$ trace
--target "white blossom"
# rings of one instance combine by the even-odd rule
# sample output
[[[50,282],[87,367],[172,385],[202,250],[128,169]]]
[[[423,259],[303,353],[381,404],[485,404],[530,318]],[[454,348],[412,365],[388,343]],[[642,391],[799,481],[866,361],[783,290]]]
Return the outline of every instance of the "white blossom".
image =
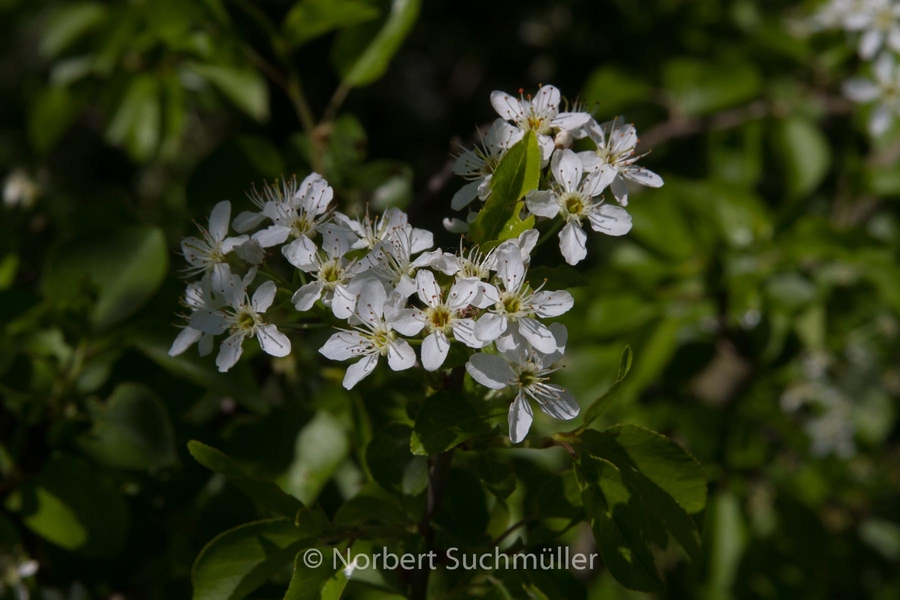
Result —
[[[587,219],[595,231],[614,236],[621,236],[630,231],[632,224],[631,216],[621,207],[604,203],[599,197],[603,189],[617,176],[612,167],[602,164],[584,174],[583,162],[570,150],[563,150],[554,154],[551,164],[551,173],[557,185],[548,190],[532,191],[526,197],[526,207],[536,215],[548,218],[560,217],[566,222],[559,235],[560,249],[568,264],[575,265],[586,257],[586,234],[582,228],[582,220]]]
[[[628,202],[628,189],[626,180],[650,187],[657,188],[663,186],[663,180],[659,175],[635,164],[636,161],[647,154],[635,155],[635,149],[638,139],[635,126],[614,120],[601,124],[591,121],[585,128],[589,137],[596,144],[596,150],[581,152],[577,155],[582,161],[586,170],[591,171],[607,166],[614,170],[615,176],[609,185],[619,205],[626,206]]]
[[[351,248],[374,250],[379,243],[388,241],[396,230],[409,229],[414,240],[413,254],[429,248],[433,245],[433,234],[425,230],[411,227],[408,222],[408,217],[403,211],[397,208],[389,208],[380,216],[371,217],[368,212],[360,219],[352,219],[342,213],[335,213],[334,219],[337,224],[346,229],[351,238]]]
[[[550,318],[562,315],[574,305],[573,297],[565,290],[551,291],[533,290],[525,280],[527,271],[520,252],[512,248],[505,248],[497,257],[497,274],[499,279],[498,299],[494,306],[477,320],[474,332],[476,338],[485,342],[497,341],[501,346],[516,345],[520,342],[513,337],[518,334],[538,350],[545,353],[554,353],[558,348],[556,340],[547,326],[537,321],[535,317]]]
[[[386,356],[391,369],[395,371],[405,370],[413,366],[416,360],[415,353],[407,341],[399,337],[389,320],[401,307],[404,299],[396,293],[388,297],[382,284],[374,279],[368,279],[361,289],[358,298],[355,316],[357,323],[352,329],[343,329],[331,336],[319,352],[331,360],[346,360],[358,357],[362,358],[348,368],[343,381],[343,386],[349,390],[376,368],[380,356]]]
[[[874,79],[858,78],[847,80],[844,85],[844,94],[852,100],[861,103],[875,102],[875,105],[869,116],[868,129],[873,136],[881,136],[889,129],[896,116],[900,113],[900,69],[891,54],[883,54],[873,64]]]
[[[510,406],[508,416],[510,441],[515,444],[521,442],[527,434],[533,421],[533,413],[528,399],[535,400],[542,411],[554,418],[562,420],[571,420],[579,414],[580,408],[572,394],[557,384],[549,383],[549,375],[556,370],[551,366],[563,356],[561,350],[545,353],[528,347],[505,350],[499,354],[477,353],[472,355],[466,365],[467,371],[475,381],[491,389],[498,390],[510,387],[516,390],[516,397]],[[557,348],[565,348],[567,333],[564,326],[555,322],[550,328]]]
[[[263,351],[273,356],[280,357],[287,356],[291,349],[290,340],[273,325],[265,322],[263,316],[274,300],[277,289],[274,282],[268,281],[258,287],[251,299],[246,288],[247,280],[242,281],[239,276],[233,274],[224,290],[226,305],[219,310],[201,309],[196,311],[191,315],[189,323],[192,328],[214,335],[229,331],[229,336],[222,343],[215,363],[221,372],[227,371],[236,363],[243,351],[242,345],[246,338],[256,337]]]
[[[198,310],[217,310],[222,307],[224,301],[212,292],[209,274],[199,281],[188,284],[184,295],[181,301],[184,306],[194,312]],[[194,344],[199,342],[198,347],[200,356],[205,356],[212,353],[215,335],[198,330],[188,325],[183,327],[168,351],[169,356],[177,356],[183,353]],[[185,318],[190,319],[189,315]]]
[[[510,121],[518,127],[519,131],[509,142],[515,144],[528,131],[534,131],[537,136],[543,164],[548,162],[555,147],[554,134],[562,130],[571,132],[575,137],[583,137],[582,129],[591,119],[590,114],[583,112],[559,112],[561,97],[559,90],[552,85],[542,86],[534,97],[521,97],[517,98],[502,91],[494,91],[491,95],[491,103],[497,113],[504,119]]]
[[[849,10],[844,19],[844,25],[847,30],[860,32],[858,51],[860,57],[866,60],[871,60],[885,46],[896,52],[900,52],[900,3],[896,0],[865,0]]]
[[[212,287],[217,290],[227,284],[227,279],[231,274],[227,264],[227,255],[238,246],[248,241],[248,236],[228,237],[231,206],[230,201],[221,201],[215,205],[210,215],[207,228],[197,225],[202,234],[202,238],[190,237],[183,239],[181,244],[182,252],[189,265],[184,272],[193,275],[204,273],[210,273]]]
[[[490,182],[494,171],[505,153],[514,142],[521,138],[521,133],[514,127],[502,119],[496,119],[484,139],[482,147],[477,147],[472,150],[465,150],[458,158],[453,167],[453,172],[470,181],[452,196],[451,207],[455,210],[460,210],[470,204],[476,196],[485,201],[490,194]]]
[[[326,306],[331,307],[334,315],[342,319],[349,319],[356,307],[356,294],[351,288],[351,280],[367,268],[368,264],[357,260],[349,260],[344,257],[351,247],[349,241],[342,231],[329,227],[323,229],[323,251],[313,247],[299,246],[288,258],[291,263],[302,271],[313,275],[313,280],[299,288],[291,299],[297,311],[308,311],[320,298]]]
[[[426,253],[414,259],[413,256],[433,247],[433,233],[406,225],[394,227],[385,238],[377,243],[372,251],[365,259],[372,273],[394,289],[399,294],[406,298],[416,291],[415,276],[417,269],[428,265],[434,257],[435,253]]]

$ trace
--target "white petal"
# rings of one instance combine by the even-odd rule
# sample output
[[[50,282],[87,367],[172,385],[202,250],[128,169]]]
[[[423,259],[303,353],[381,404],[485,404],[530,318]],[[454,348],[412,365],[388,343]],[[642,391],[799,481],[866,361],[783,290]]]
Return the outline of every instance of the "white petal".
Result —
[[[556,339],[548,327],[542,323],[534,319],[528,318],[518,318],[518,328],[523,337],[538,351],[544,353],[554,353],[557,349]]]
[[[624,179],[620,173],[611,183],[610,187],[618,203],[623,206],[627,206],[628,202],[628,189]]]
[[[200,356],[207,356],[213,352],[214,346],[214,337],[212,334],[204,333],[199,342],[198,347],[198,351]]]
[[[542,411],[552,417],[561,420],[569,420],[574,418],[580,413],[580,407],[572,394],[560,387],[553,384],[549,384],[556,392],[552,395],[538,394],[543,401],[539,405]]]
[[[596,197],[613,182],[617,175],[616,169],[609,165],[605,164],[599,164],[597,168],[593,170],[588,170],[582,188],[583,192],[591,197]]]
[[[586,257],[586,241],[587,235],[575,221],[571,221],[565,225],[559,235],[560,243],[560,249],[567,263],[571,265],[575,265]]]
[[[499,293],[494,285],[483,282],[478,282],[476,294],[470,299],[469,304],[478,308],[486,308],[494,305],[500,301]]]
[[[551,163],[552,174],[554,178],[566,191],[571,192],[577,190],[580,184],[583,171],[582,162],[573,151],[567,149],[558,151],[554,154]]]
[[[260,327],[257,331],[257,336],[261,349],[269,355],[277,357],[283,357],[290,354],[291,348],[290,340],[278,330],[276,326],[271,324]]]
[[[399,371],[408,369],[414,366],[416,361],[415,353],[413,349],[406,340],[398,339],[391,343],[388,348],[388,363],[391,369],[395,371]]]
[[[883,83],[890,83],[890,80],[893,78],[895,61],[892,54],[888,53],[883,53],[873,62],[873,72],[878,80]]]
[[[526,206],[530,212],[538,216],[549,218],[553,218],[558,215],[560,211],[560,207],[555,193],[549,190],[534,190],[525,195],[525,200]]]
[[[265,221],[267,217],[263,214],[258,212],[244,211],[237,216],[234,221],[233,224],[234,229],[239,233],[244,233],[253,229],[255,229]]]
[[[244,333],[236,333],[223,341],[216,359],[216,364],[220,372],[226,372],[238,361],[242,353],[242,344],[244,340]]]
[[[454,311],[459,311],[470,305],[481,293],[482,282],[475,278],[464,278],[456,281],[448,292],[446,304]]]
[[[226,289],[231,286],[233,276],[230,267],[227,263],[218,263],[213,266],[209,281],[211,288],[218,291]]]
[[[432,272],[427,270],[419,270],[416,276],[417,294],[419,299],[425,304],[432,307],[439,305],[442,301],[441,290],[436,281]]]
[[[382,320],[384,312],[384,304],[387,298],[386,292],[382,283],[373,279],[367,279],[358,292],[359,299],[358,300],[356,310],[360,318],[374,325],[380,324]]]
[[[331,360],[336,360],[340,361],[359,356],[360,352],[368,345],[366,339],[359,333],[355,331],[342,331],[332,335],[319,350],[320,353]]]
[[[505,250],[497,253],[497,271],[498,275],[503,282],[506,291],[511,292],[517,291],[523,283],[525,272],[524,262],[520,252],[513,250]]]
[[[507,317],[494,313],[486,313],[480,317],[476,323],[474,332],[477,339],[482,341],[489,342],[496,340],[507,328]]]
[[[281,252],[292,265],[308,273],[318,269],[317,248],[313,241],[304,234],[281,248]]]
[[[535,114],[539,116],[551,119],[557,115],[559,108],[561,97],[559,90],[554,85],[547,85],[541,87],[532,100],[532,104]]]
[[[499,116],[506,120],[519,121],[525,118],[525,114],[519,100],[512,96],[501,91],[493,91],[490,98],[492,106]]]
[[[397,284],[394,291],[402,296],[402,297],[407,298],[416,292],[417,287],[415,281],[409,276],[404,274],[401,279]]]
[[[257,240],[252,240],[252,239],[234,248],[236,253],[242,260],[243,260],[252,265],[261,265],[265,259],[266,253]]]
[[[880,94],[880,88],[876,83],[868,79],[855,78],[845,81],[842,87],[845,96],[856,102],[869,102],[877,98]]]
[[[402,309],[395,312],[388,320],[389,323],[393,329],[406,336],[413,336],[418,334],[424,328],[425,322],[424,315],[421,310],[413,308],[408,309]]]
[[[410,254],[416,254],[425,250],[432,248],[434,244],[433,237],[433,233],[424,229],[414,228],[412,231],[410,243]]]
[[[292,232],[289,228],[283,225],[273,224],[266,228],[253,234],[252,239],[256,240],[264,248],[270,247],[284,243]]]
[[[199,341],[203,334],[200,330],[189,327],[183,327],[177,336],[168,352],[168,355],[174,357],[179,355],[186,351],[190,346]]]
[[[582,112],[565,112],[558,115],[552,120],[551,124],[553,127],[568,131],[574,132],[581,129],[590,122],[591,118],[590,114]]]
[[[224,240],[228,233],[231,210],[231,206],[230,202],[226,200],[217,203],[210,214],[209,221],[209,232],[213,239],[220,241]]]
[[[455,322],[452,327],[454,339],[464,344],[469,347],[478,349],[486,347],[490,342],[483,341],[476,338],[474,334],[475,321],[472,319],[463,319]]]
[[[307,284],[298,289],[293,296],[291,300],[297,311],[305,311],[310,310],[317,300],[321,297],[324,285],[320,282],[316,281]]]
[[[872,135],[878,137],[884,134],[889,128],[893,120],[893,115],[890,109],[885,104],[879,104],[872,112],[869,119],[869,130]]]
[[[861,58],[868,60],[872,59],[881,47],[884,41],[884,35],[880,30],[874,29],[869,29],[863,33],[860,39],[858,52]]]
[[[535,294],[531,301],[532,306],[538,316],[544,318],[550,318],[560,316],[572,308],[574,304],[574,299],[568,291],[561,290],[555,291],[541,291]]]
[[[589,214],[589,218],[592,228],[598,232],[613,236],[620,236],[629,232],[632,227],[632,217],[621,207],[609,204],[603,204],[596,208]]]
[[[332,311],[335,317],[345,320],[349,319],[353,314],[356,308],[357,296],[346,285],[335,285],[333,292],[333,296],[331,302]]]
[[[638,140],[636,130],[633,125],[622,125],[614,129],[609,136],[609,141],[612,145],[612,150],[615,155],[620,155],[634,148]]]
[[[470,182],[465,185],[455,193],[451,200],[451,208],[455,210],[460,210],[470,204],[478,195],[479,187],[483,180],[479,179]]]
[[[520,392],[510,407],[508,416],[509,428],[509,436],[511,443],[516,444],[520,443],[526,436],[530,428],[533,421],[533,413],[527,398]]]
[[[427,371],[434,371],[440,368],[444,362],[450,349],[450,342],[446,335],[440,331],[435,331],[426,337],[423,342],[421,352],[422,364]]]
[[[518,128],[513,126],[502,119],[496,119],[492,124],[484,139],[484,143],[488,150],[494,152],[494,156],[498,156],[507,150],[521,137],[522,133]]]
[[[630,167],[623,170],[622,174],[625,178],[645,186],[655,188],[660,188],[663,184],[663,179],[655,173],[643,167]]]
[[[227,321],[222,313],[216,311],[204,310],[197,310],[190,316],[189,323],[191,327],[206,333],[214,334],[222,334],[229,326]]]
[[[258,287],[253,295],[251,303],[254,310],[259,313],[263,313],[270,307],[274,300],[277,290],[276,284],[272,281],[267,281]]]
[[[482,385],[491,389],[502,389],[516,380],[516,375],[507,361],[497,355],[485,353],[475,353],[469,359],[466,365],[466,370],[475,381]]]
[[[377,366],[378,358],[378,354],[370,354],[359,361],[349,366],[343,380],[343,387],[348,390],[353,388],[359,381],[369,375]]]
[[[241,235],[243,236],[229,237],[224,239],[220,245],[220,251],[224,254],[228,254],[238,246],[247,243],[250,239],[250,237],[246,235]]]
[[[461,268],[459,257],[449,253],[442,253],[434,257],[430,262],[430,266],[437,269],[441,272],[447,275],[455,275]]]
[[[538,134],[538,142],[541,153],[541,167],[546,166],[550,160],[552,154],[555,149],[555,140],[550,136],[542,134]]]
[[[585,172],[589,172],[594,171],[607,164],[599,157],[595,151],[584,151],[576,153],[581,163]]]
[[[444,218],[442,222],[443,227],[450,233],[459,234],[469,233],[469,225],[463,220],[455,218]]]

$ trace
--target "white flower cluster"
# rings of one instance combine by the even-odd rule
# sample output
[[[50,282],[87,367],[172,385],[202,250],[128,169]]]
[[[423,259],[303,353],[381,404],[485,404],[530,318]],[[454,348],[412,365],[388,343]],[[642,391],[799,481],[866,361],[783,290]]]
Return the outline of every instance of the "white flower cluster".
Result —
[[[530,283],[527,270],[540,234],[533,228],[486,251],[460,243],[454,252],[434,248],[433,233],[412,226],[402,211],[393,207],[377,218],[368,214],[357,220],[333,208],[334,191],[320,174],[311,174],[298,185],[293,178],[249,195],[257,210],[240,213],[232,223],[230,202],[217,203],[199,237],[188,237],[182,243],[187,275],[199,278],[188,284],[183,300],[187,322],[169,351],[175,357],[197,342],[201,356],[212,353],[216,336],[223,335],[216,361],[220,371],[227,371],[239,360],[245,339],[255,337],[263,351],[278,358],[290,354],[291,342],[270,320],[286,307],[283,327],[296,315],[330,323],[337,329],[319,351],[333,361],[351,361],[342,383],[348,389],[373,372],[382,357],[394,372],[417,366],[431,372],[443,368],[455,343],[466,360],[466,370],[476,382],[494,391],[508,388],[517,394],[509,409],[510,439],[518,444],[529,430],[533,416],[530,399],[553,418],[572,419],[580,410],[572,395],[548,379],[565,350],[567,333],[563,325],[543,321],[563,314],[574,306],[569,291],[548,291]],[[558,113],[559,91],[546,85],[534,101],[513,99],[496,92],[492,97],[495,107],[516,126],[501,120],[490,130],[483,151],[464,154],[457,166],[472,181],[452,202],[460,207],[491,192],[486,182],[504,153],[531,128],[538,133],[543,160],[552,170],[553,184],[528,196],[527,209],[539,216],[566,220],[560,238],[564,256],[572,264],[584,258],[583,218],[596,230],[618,236],[630,230],[631,219],[620,206],[604,204],[598,195],[609,185],[621,205],[628,203],[624,178],[658,187],[662,182],[657,176],[634,165],[635,128],[614,122],[599,126],[585,113]],[[267,265],[275,247],[294,268],[295,284],[290,284]],[[558,145],[566,137],[591,137],[597,149],[580,155]],[[279,291],[284,299],[270,312]],[[267,279],[249,292],[258,276]]]
[[[869,63],[873,77],[868,78],[853,78],[844,83],[844,94],[854,102],[874,104],[868,120],[868,129],[872,136],[881,136],[890,128],[896,116],[900,114],[900,71],[896,64],[896,54],[900,53],[900,0],[829,0],[811,19],[810,25],[815,29],[842,29],[859,37],[857,50],[860,57]]]
[[[561,252],[568,264],[575,265],[586,257],[586,234],[583,227],[586,220],[594,231],[614,236],[625,235],[632,227],[631,217],[622,207],[628,204],[627,180],[650,187],[661,187],[664,181],[656,174],[634,163],[644,155],[636,155],[637,135],[635,127],[615,119],[599,125],[587,112],[560,112],[561,97],[558,88],[548,85],[540,88],[536,95],[515,97],[499,90],[492,93],[491,102],[499,116],[486,135],[482,147],[464,151],[454,164],[454,172],[470,181],[453,196],[451,207],[460,211],[476,199],[485,200],[490,196],[490,179],[505,153],[530,130],[537,136],[543,166],[549,166],[552,175],[546,189],[531,192],[526,198],[527,212],[548,219],[560,218],[563,225],[559,235]],[[452,232],[466,232],[469,224],[477,217],[477,211],[471,211],[465,223],[458,219],[445,221],[445,227]],[[592,149],[576,153],[571,150],[574,140],[589,138]],[[618,205],[605,203],[601,195],[609,186]]]

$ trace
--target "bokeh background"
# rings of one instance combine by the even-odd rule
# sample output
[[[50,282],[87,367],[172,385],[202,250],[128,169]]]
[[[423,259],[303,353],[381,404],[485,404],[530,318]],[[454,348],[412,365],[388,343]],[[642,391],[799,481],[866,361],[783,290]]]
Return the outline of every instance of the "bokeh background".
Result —
[[[296,76],[317,120],[340,84],[337,66],[379,19],[310,39],[292,35],[293,1],[191,0],[44,2],[0,0],[0,324],[0,597],[156,599],[189,598],[191,561],[215,534],[256,517],[252,503],[190,459],[185,443],[195,438],[225,450],[306,500],[318,498],[328,513],[354,485],[353,405],[375,397],[341,392],[338,369],[317,358],[315,336],[284,361],[245,360],[226,376],[216,372],[212,358],[168,357],[181,295],[179,241],[223,198],[242,210],[251,184],[311,171],[315,153],[344,208],[404,206],[415,224],[438,231],[460,181],[451,176],[452,155],[494,117],[488,94],[552,83],[604,121],[620,114],[638,127],[645,165],[666,178],[663,189],[635,191],[629,205],[635,226],[627,238],[591,239],[587,263],[557,273],[576,294],[564,380],[585,406],[611,383],[624,345],[634,349],[634,367],[618,400],[602,421],[640,423],[671,436],[704,463],[711,497],[702,519],[705,559],[694,565],[672,550],[661,561],[671,598],[900,598],[900,450],[897,417],[900,388],[900,209],[900,129],[873,141],[865,134],[864,113],[840,97],[840,82],[857,68],[855,49],[841,33],[797,38],[791,25],[814,10],[815,2],[715,0],[427,1],[383,77],[350,91],[328,127],[305,129],[284,83]],[[570,597],[637,598],[600,570]],[[360,21],[382,14],[391,3],[365,0]],[[283,589],[272,583],[253,597],[280,598]],[[390,597],[351,586],[352,597]],[[542,420],[538,428],[551,433],[560,424]]]

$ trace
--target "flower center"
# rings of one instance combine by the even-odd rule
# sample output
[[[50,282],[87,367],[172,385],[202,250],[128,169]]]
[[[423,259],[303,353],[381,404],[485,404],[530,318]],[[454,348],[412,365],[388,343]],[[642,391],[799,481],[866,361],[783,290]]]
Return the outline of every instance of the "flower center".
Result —
[[[294,219],[291,226],[294,237],[300,237],[304,235],[312,239],[315,237],[316,232],[312,224],[304,216],[299,216]]]
[[[450,324],[452,315],[451,310],[446,305],[440,304],[435,307],[430,307],[424,311],[426,318],[426,323],[430,331],[438,330],[445,331]]]
[[[576,216],[582,215],[586,207],[586,199],[583,193],[577,192],[566,192],[560,199],[562,204],[569,215]]]
[[[541,382],[544,378],[540,377],[538,373],[538,369],[536,365],[530,362],[528,362],[522,369],[519,375],[519,382],[521,387],[525,388]]]
[[[244,308],[236,315],[232,329],[233,332],[242,332],[248,336],[253,334],[257,326],[262,323],[262,321],[258,314],[249,308]]]
[[[527,129],[533,130],[537,133],[542,134],[548,134],[551,129],[545,118],[535,115],[533,112],[527,116],[525,124]]]
[[[319,272],[319,279],[327,284],[334,284],[340,281],[342,277],[342,269],[336,260],[332,260],[324,264],[323,264]]]
[[[502,293],[500,299],[500,307],[507,313],[518,313],[521,309],[521,299],[517,294],[507,293]]]
[[[373,333],[370,338],[373,345],[379,352],[382,355],[387,355],[390,345],[397,337],[396,333],[392,330],[382,327],[378,327]]]

